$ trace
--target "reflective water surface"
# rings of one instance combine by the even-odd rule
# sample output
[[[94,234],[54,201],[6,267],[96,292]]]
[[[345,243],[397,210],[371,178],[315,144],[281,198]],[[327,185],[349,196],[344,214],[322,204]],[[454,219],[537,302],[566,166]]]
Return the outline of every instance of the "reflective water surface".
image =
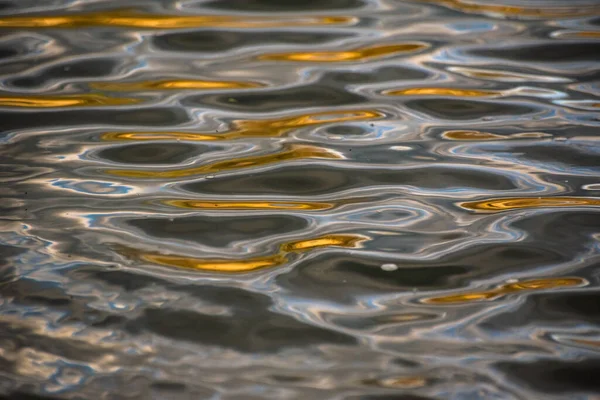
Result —
[[[595,0],[2,0],[0,8],[0,393],[1,399],[324,399],[349,400],[516,399],[600,399],[600,337],[600,4]]]

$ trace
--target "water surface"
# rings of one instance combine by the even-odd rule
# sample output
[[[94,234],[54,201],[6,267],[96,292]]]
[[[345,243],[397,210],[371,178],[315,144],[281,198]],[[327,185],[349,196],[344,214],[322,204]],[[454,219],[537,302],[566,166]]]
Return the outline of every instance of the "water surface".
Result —
[[[600,361],[600,147],[598,140],[600,121],[600,8],[597,1],[455,0],[159,0],[14,0],[0,2],[0,393],[5,399],[330,399],[334,400],[533,399],[598,399]]]

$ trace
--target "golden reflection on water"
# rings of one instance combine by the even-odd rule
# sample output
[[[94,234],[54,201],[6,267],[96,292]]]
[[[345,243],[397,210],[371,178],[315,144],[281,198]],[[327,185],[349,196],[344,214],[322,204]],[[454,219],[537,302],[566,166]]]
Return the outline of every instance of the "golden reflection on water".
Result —
[[[216,200],[212,201],[182,200],[167,200],[163,203],[177,208],[196,209],[218,209],[241,210],[304,210],[308,211],[319,210],[327,210],[335,207],[336,203],[314,202],[299,202],[289,201],[283,202],[261,201],[230,201]]]
[[[150,14],[142,13],[129,9],[47,16],[6,16],[0,19],[0,28],[69,28],[110,27],[153,29],[175,29],[209,27],[232,28],[253,28],[294,27],[328,25],[348,25],[357,21],[356,17],[344,16],[308,16],[292,17],[282,16],[272,17],[228,15],[184,15]]]
[[[108,141],[155,141],[166,140],[189,141],[208,141],[223,140],[221,135],[185,132],[108,132],[101,135],[101,140]]]
[[[107,132],[101,136],[101,140],[110,141],[182,140],[189,141],[201,141],[230,140],[254,137],[279,137],[295,129],[326,124],[353,121],[366,121],[384,117],[383,113],[373,110],[350,110],[346,111],[332,111],[309,113],[294,116],[260,120],[239,120],[233,121],[231,129],[223,133],[215,134],[204,132],[199,133],[185,132]]]
[[[465,89],[442,87],[423,87],[421,88],[410,88],[406,89],[390,90],[383,92],[383,94],[393,96],[446,96],[469,97],[487,97],[500,95],[502,92],[470,89]]]
[[[477,141],[498,140],[503,140],[507,138],[505,136],[491,133],[478,131],[456,130],[450,130],[452,131],[447,131],[442,134],[442,137],[446,139],[453,140],[469,141],[473,140]]]
[[[84,107],[109,106],[135,104],[141,101],[137,99],[125,98],[116,98],[95,94],[81,94],[79,95],[29,95],[25,96],[7,95],[0,95],[0,107],[46,108]]]
[[[581,31],[579,32],[573,32],[572,35],[574,37],[595,38],[600,38],[600,31]]]
[[[461,207],[479,212],[492,213],[518,209],[539,208],[574,207],[596,207],[600,206],[600,199],[596,198],[580,197],[538,197],[534,198],[500,198],[480,201],[466,202],[460,203]]]
[[[498,288],[485,291],[470,292],[456,295],[451,295],[429,298],[422,301],[431,304],[450,304],[474,302],[493,300],[501,296],[516,292],[541,290],[568,287],[581,286],[587,283],[584,279],[576,277],[566,277],[562,278],[544,278],[506,284]]]
[[[516,72],[514,71],[506,71],[482,69],[478,68],[453,66],[449,68],[450,71],[469,77],[473,78],[504,82],[522,82],[553,81],[557,81],[564,82],[569,80],[562,77],[555,77],[548,75],[536,75]]]
[[[546,2],[544,6],[536,7],[526,7],[511,5],[494,4],[489,2],[470,0],[415,0],[423,2],[437,4],[450,8],[464,12],[473,13],[496,14],[502,16],[538,18],[549,18],[554,17],[563,18],[596,15],[600,13],[597,7],[592,5],[586,6],[569,7],[569,2],[565,2],[564,5],[551,5]]]
[[[572,339],[571,341],[575,343],[587,346],[596,347],[600,347],[600,340],[580,339]]]
[[[157,253],[145,252],[132,249],[124,249],[123,253],[127,255],[133,256],[149,262],[165,266],[212,272],[231,273],[241,273],[254,271],[260,269],[276,267],[285,264],[288,260],[290,254],[299,253],[319,248],[333,247],[352,248],[357,248],[365,241],[369,239],[365,236],[352,234],[329,234],[321,237],[294,241],[281,244],[277,254],[261,257],[250,258],[242,260],[208,259],[201,259],[190,257],[175,255],[165,255]]]
[[[423,387],[427,384],[427,378],[420,376],[408,376],[404,377],[396,377],[384,379],[374,380],[368,380],[363,383],[370,385],[374,385],[383,387],[396,388],[409,389]]]
[[[492,133],[473,130],[452,130],[444,132],[441,136],[445,139],[460,141],[487,141],[498,140],[521,139],[539,139],[551,137],[553,135],[541,132],[526,132],[507,135],[501,135]]]
[[[265,86],[255,82],[233,81],[211,81],[187,79],[172,79],[170,80],[142,81],[134,82],[95,82],[88,84],[91,88],[99,90],[114,91],[133,91],[156,90],[223,90],[236,89],[257,88]]]
[[[255,156],[228,159],[197,167],[172,170],[145,170],[111,169],[105,171],[107,174],[131,178],[144,178],[153,179],[178,178],[201,174],[208,174],[237,169],[250,168],[286,161],[315,158],[322,159],[342,159],[343,156],[332,150],[313,146],[292,144],[288,146],[286,150],[277,153]]]
[[[249,259],[237,261],[231,260],[206,260],[174,255],[165,255],[146,253],[148,254],[141,254],[141,258],[149,262],[166,266],[214,272],[233,273],[248,272],[260,269],[272,267],[283,264],[286,259],[284,255],[278,254],[273,256]]]
[[[303,52],[289,52],[260,55],[259,60],[280,61],[317,62],[336,62],[359,61],[399,54],[416,52],[428,48],[429,44],[414,42],[416,43],[406,43],[386,45],[378,45],[343,51],[325,51]]]

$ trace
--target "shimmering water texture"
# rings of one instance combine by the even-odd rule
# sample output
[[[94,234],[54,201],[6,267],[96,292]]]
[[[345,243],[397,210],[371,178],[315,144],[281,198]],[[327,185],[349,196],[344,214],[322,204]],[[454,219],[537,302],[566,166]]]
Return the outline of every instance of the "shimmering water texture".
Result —
[[[591,0],[0,0],[0,399],[51,400],[235,400],[278,399],[287,400],[600,400],[600,2]]]

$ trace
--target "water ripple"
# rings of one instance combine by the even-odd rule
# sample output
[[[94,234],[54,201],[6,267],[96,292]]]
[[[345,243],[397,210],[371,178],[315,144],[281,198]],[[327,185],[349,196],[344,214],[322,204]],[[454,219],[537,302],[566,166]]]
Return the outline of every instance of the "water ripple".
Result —
[[[0,313],[0,398],[213,399],[595,399],[600,388],[594,376],[599,367],[600,169],[598,165],[600,12],[596,1],[456,0],[171,0],[151,1],[5,0],[0,2]]]

